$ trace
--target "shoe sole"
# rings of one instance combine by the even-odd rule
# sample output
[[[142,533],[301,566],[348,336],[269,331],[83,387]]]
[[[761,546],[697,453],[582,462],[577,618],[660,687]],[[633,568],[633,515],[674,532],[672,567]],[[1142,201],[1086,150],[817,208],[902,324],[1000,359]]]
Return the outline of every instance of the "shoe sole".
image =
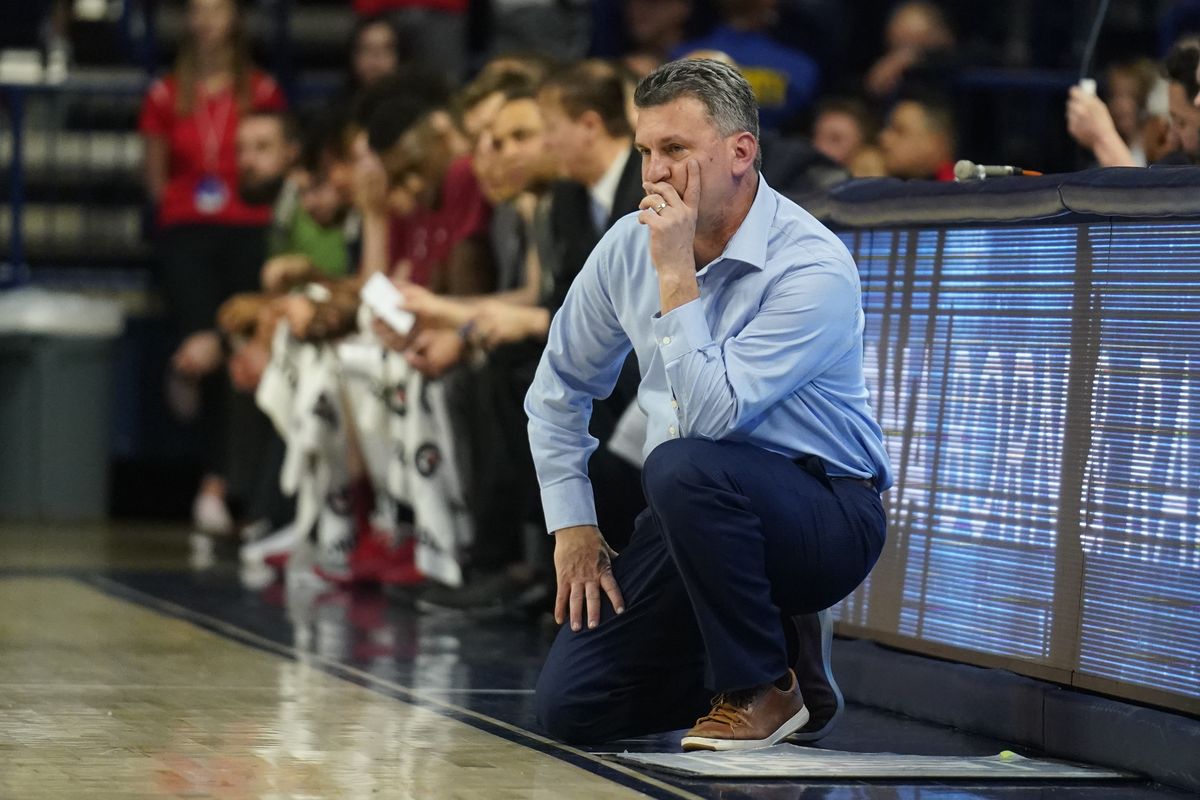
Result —
[[[681,744],[684,751],[693,751],[697,750],[718,751],[748,750],[765,748],[775,745],[785,738],[793,731],[807,723],[809,718],[809,713],[806,707],[802,707],[794,716],[784,723],[770,736],[764,739],[750,740],[723,739],[693,736],[687,736],[682,739]]]
[[[242,563],[248,565],[254,565],[265,564],[270,566],[269,559],[281,556],[288,557],[298,544],[301,538],[299,532],[289,531],[287,536],[276,539],[277,533],[242,546],[239,552],[239,557]]]
[[[546,599],[549,595],[541,586],[534,585],[525,589],[510,597],[478,604],[465,603],[458,605],[437,602],[424,597],[417,599],[415,604],[418,611],[429,614],[456,614],[480,620],[491,620],[522,613],[529,608]]]
[[[327,583],[333,584],[340,587],[345,587],[355,583],[355,575],[350,572],[339,572],[320,566],[314,565],[311,570],[314,575]]]
[[[517,609],[506,603],[499,603],[472,605],[454,605],[446,603],[441,603],[422,597],[415,600],[415,607],[420,613],[432,616],[457,617],[481,621],[494,621],[514,613]]]
[[[829,734],[836,725],[843,713],[845,704],[843,695],[834,677],[831,663],[832,635],[832,614],[829,608],[819,612],[822,635],[822,660],[825,674],[836,699],[836,705],[834,713],[822,727],[814,731],[796,732],[787,737],[789,742],[810,742],[818,740]]]

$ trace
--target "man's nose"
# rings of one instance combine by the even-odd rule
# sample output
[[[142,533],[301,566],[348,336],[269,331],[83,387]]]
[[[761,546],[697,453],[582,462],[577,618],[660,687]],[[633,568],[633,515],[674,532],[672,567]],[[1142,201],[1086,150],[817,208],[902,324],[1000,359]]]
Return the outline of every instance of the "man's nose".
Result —
[[[665,180],[670,177],[670,170],[669,166],[664,160],[651,156],[645,165],[643,177],[646,182],[659,182]]]

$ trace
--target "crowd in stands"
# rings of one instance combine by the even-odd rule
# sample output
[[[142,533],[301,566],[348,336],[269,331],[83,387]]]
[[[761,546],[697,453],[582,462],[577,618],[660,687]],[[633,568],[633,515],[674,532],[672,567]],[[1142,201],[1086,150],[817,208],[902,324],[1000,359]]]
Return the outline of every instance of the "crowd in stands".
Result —
[[[188,0],[186,33],[173,67],[146,95],[139,125],[146,142],[146,186],[157,211],[156,243],[161,283],[181,338],[166,379],[173,412],[201,426],[208,453],[193,511],[196,527],[213,534],[241,534],[248,575],[315,573],[330,581],[424,587],[422,603],[464,609],[544,608],[552,568],[522,407],[554,316],[593,247],[617,219],[636,210],[643,193],[632,92],[640,77],[667,59],[719,59],[741,68],[761,103],[763,174],[769,185],[798,200],[854,177],[952,180],[958,144],[950,80],[1001,24],[982,11],[970,38],[960,34],[967,4],[914,1],[853,4],[874,23],[871,43],[830,48],[858,33],[836,2],[768,0],[598,0],[594,2],[494,2],[492,44],[480,53],[469,48],[468,0],[359,0],[343,89],[314,112],[297,119],[274,80],[253,66],[235,0]],[[1104,75],[1100,97],[1074,88],[1066,100],[1066,127],[1101,166],[1191,163],[1200,152],[1196,40],[1183,39],[1159,65],[1143,58],[1114,64]],[[599,444],[589,461],[602,531],[618,551],[643,505],[639,473],[645,422],[635,402],[640,367],[630,354],[610,396],[591,410],[591,430]],[[412,328],[372,312],[361,300],[365,285],[377,274],[392,282]],[[1030,60],[1037,37],[1015,43],[1000,35],[990,41],[996,62]],[[1035,4],[1024,3],[1011,21],[1037,23]],[[581,14],[594,22],[590,37],[579,32]]]

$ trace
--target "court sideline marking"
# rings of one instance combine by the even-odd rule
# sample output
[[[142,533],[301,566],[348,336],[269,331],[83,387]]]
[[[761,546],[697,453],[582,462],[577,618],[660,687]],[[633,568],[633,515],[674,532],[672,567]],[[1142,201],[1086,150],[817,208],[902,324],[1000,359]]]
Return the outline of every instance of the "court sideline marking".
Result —
[[[470,724],[489,733],[496,734],[495,727],[508,735],[497,734],[510,741],[556,757],[628,787],[644,791],[646,786],[656,789],[660,795],[687,800],[705,800],[701,796],[583,750],[556,741],[531,731],[376,675],[320,654],[301,650],[269,639],[207,614],[190,609],[101,575],[72,576],[80,582],[111,596],[128,601],[158,613],[184,621],[242,644],[302,663],[318,667],[327,674],[376,690],[400,700]],[[541,747],[532,747],[530,740]]]

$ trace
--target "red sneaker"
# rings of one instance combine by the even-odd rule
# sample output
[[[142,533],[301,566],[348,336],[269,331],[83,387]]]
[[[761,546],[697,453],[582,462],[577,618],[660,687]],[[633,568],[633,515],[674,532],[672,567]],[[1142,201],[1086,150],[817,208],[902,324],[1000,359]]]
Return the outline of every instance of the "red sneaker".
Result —
[[[415,568],[415,539],[408,537],[397,545],[391,544],[389,535],[373,531],[360,538],[348,560],[353,581],[405,586],[414,586],[423,583],[426,578]]]

